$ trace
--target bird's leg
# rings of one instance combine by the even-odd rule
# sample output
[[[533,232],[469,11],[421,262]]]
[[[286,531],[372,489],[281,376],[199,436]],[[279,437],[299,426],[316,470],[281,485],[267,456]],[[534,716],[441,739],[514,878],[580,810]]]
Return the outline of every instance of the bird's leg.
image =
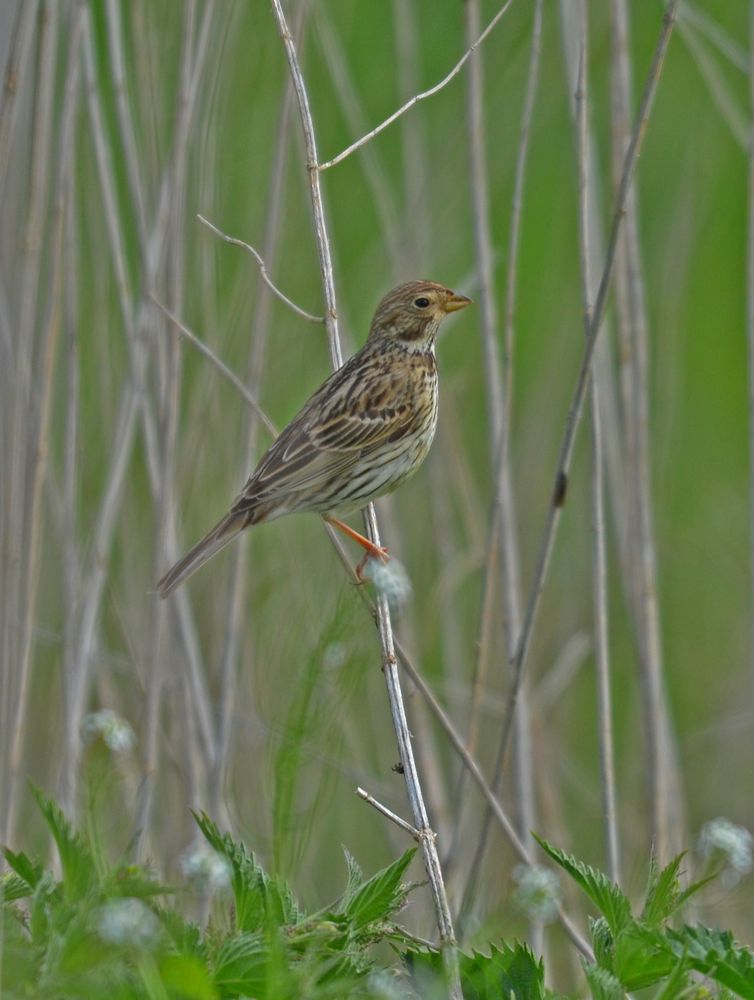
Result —
[[[365,549],[365,555],[356,568],[356,576],[362,581],[362,574],[367,560],[369,557],[380,559],[383,563],[388,561],[389,557],[387,549],[381,546],[376,545],[347,524],[331,516],[325,515],[324,520],[333,527],[339,530]]]

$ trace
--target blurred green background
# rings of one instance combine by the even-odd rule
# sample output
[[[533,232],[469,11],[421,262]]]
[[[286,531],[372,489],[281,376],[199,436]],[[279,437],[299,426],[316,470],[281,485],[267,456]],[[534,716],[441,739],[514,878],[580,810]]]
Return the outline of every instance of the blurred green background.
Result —
[[[1,134],[3,389],[3,798],[10,801],[3,838],[14,846],[42,833],[23,785],[27,776],[81,809],[88,748],[77,736],[85,712],[112,707],[135,728],[137,747],[117,763],[121,781],[100,787],[112,850],[125,850],[131,838],[170,877],[194,833],[188,806],[206,808],[294,883],[306,904],[326,903],[341,880],[343,843],[371,871],[405,848],[403,836],[353,795],[359,784],[401,815],[407,813],[373,625],[315,517],[301,516],[260,528],[197,575],[179,603],[158,604],[153,584],[171,561],[222,515],[269,438],[242,397],[178,334],[149,296],[165,304],[248,384],[280,427],[330,371],[324,327],[305,322],[269,293],[252,258],[209,232],[196,213],[262,252],[272,279],[303,309],[323,310],[298,110],[288,101],[288,66],[268,3],[113,2],[8,4],[2,15],[5,58],[29,34],[16,92],[4,102]],[[692,849],[701,825],[718,815],[753,827],[750,433],[747,398],[746,265],[750,13],[745,3],[699,0],[681,7],[635,178],[641,275],[646,298],[650,468],[663,676],[672,727],[671,769],[680,786],[672,843]],[[523,595],[529,592],[563,429],[583,350],[576,143],[564,39],[578,40],[580,3],[544,1],[538,85],[526,164],[511,380],[510,455]],[[379,507],[386,543],[410,573],[414,597],[396,624],[403,643],[462,734],[468,728],[493,480],[480,306],[449,323],[440,340],[441,421],[432,455],[415,480]],[[362,343],[378,299],[397,282],[424,276],[480,299],[469,160],[468,64],[449,84],[322,177],[344,351]],[[536,832],[596,865],[604,864],[592,626],[590,431],[585,419],[527,670],[530,786]],[[466,49],[467,3],[423,0],[296,0],[287,5],[310,96],[320,160],[328,160],[410,97],[440,81]],[[610,640],[621,866],[627,890],[640,891],[653,836],[639,665],[642,631],[617,539],[633,554],[640,543],[621,513],[633,494],[621,386],[628,364],[612,301],[604,328],[603,389],[617,415],[607,484]],[[479,50],[498,342],[502,351],[511,210],[532,38],[534,2],[516,0]],[[472,785],[459,789],[459,761],[411,685],[406,687],[417,754],[454,908],[459,906],[484,810]],[[589,128],[594,152],[595,231],[606,237],[612,217],[611,29],[617,4],[588,3]],[[526,923],[511,902],[513,853],[494,827],[465,934],[524,933]],[[510,678],[500,582],[496,573],[476,755],[490,774]],[[661,2],[628,2],[633,120],[661,25]],[[705,898],[703,919],[729,925],[750,943],[754,901],[746,881]],[[501,797],[514,818],[522,813],[513,754],[506,768]],[[406,922],[431,937],[431,910],[416,896]],[[108,484],[115,490],[109,531],[96,533]],[[132,397],[135,414],[125,445],[117,430]],[[501,5],[479,3],[482,26]]]

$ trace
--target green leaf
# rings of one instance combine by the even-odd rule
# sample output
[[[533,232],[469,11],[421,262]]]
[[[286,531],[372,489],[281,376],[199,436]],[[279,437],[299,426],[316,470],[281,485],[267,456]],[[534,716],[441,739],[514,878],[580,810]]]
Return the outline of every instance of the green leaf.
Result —
[[[613,971],[627,991],[642,989],[659,982],[669,975],[674,965],[674,959],[661,944],[658,944],[653,931],[640,923],[632,921],[615,940]]]
[[[592,963],[582,962],[584,971],[592,993],[593,1000],[625,1000],[625,992],[620,981],[611,972]]]
[[[590,918],[589,922],[591,937],[596,963],[602,968],[614,972],[614,948],[615,944],[613,935],[604,917]]]
[[[235,997],[239,994],[254,997],[267,995],[268,966],[269,960],[269,946],[262,933],[238,935],[227,939],[220,948],[214,963],[214,982],[220,992],[221,997]]]
[[[302,918],[302,914],[289,887],[270,877],[243,844],[235,842],[229,834],[222,835],[215,824],[204,814],[194,814],[196,821],[209,844],[230,863],[232,872],[232,884],[235,902],[235,922],[239,930],[252,933],[271,924],[277,926],[296,923]]]
[[[3,848],[3,854],[9,867],[33,890],[41,879],[44,873],[44,865],[40,862],[32,862],[24,852],[15,853],[8,848]]]
[[[678,931],[667,929],[664,936],[669,948],[675,956],[684,957],[695,970],[713,979],[746,1000],[754,1000],[754,953],[749,949],[737,943],[729,931],[709,929],[700,925],[695,927],[685,926]]]
[[[359,929],[376,920],[386,920],[403,902],[407,891],[400,881],[416,852],[416,848],[410,848],[392,864],[377,873],[357,888],[344,907],[344,912],[350,919],[355,929]]]
[[[528,946],[518,943],[511,945],[504,943],[501,950],[492,945],[489,957],[477,952],[470,956],[460,955],[461,982],[465,1000],[489,1000],[501,996],[514,1000],[544,1000],[544,969],[542,961],[538,961]]]
[[[526,945],[517,943],[513,945],[503,944],[502,949],[492,946],[490,956],[475,952],[471,956],[459,952],[459,965],[462,989],[465,1000],[543,1000],[548,995],[545,991],[543,963],[537,959]],[[447,992],[439,992],[446,979],[442,954],[438,952],[408,950],[403,956],[414,986],[421,997],[445,996]]]
[[[0,877],[0,899],[4,903],[11,902],[32,895],[33,890],[26,881],[14,872],[5,872]]]
[[[343,894],[339,908],[343,910],[353,898],[356,892],[364,883],[365,877],[362,869],[352,854],[344,847],[343,847],[348,873],[348,878],[346,888]]]
[[[679,1000],[688,985],[689,969],[684,959],[679,959],[666,980],[662,988],[656,995],[654,1000]]]
[[[168,955],[163,958],[159,967],[160,976],[165,987],[174,992],[183,1000],[217,1000],[218,994],[205,964],[197,957],[193,955]]]
[[[682,852],[667,865],[662,871],[658,871],[655,859],[651,858],[647,894],[641,918],[646,923],[651,926],[658,926],[680,910],[687,900],[717,876],[713,875],[689,885],[685,890],[681,889],[679,877],[680,866],[687,852]]]
[[[32,786],[32,793],[57,845],[63,872],[63,888],[66,899],[76,899],[81,897],[97,883],[97,875],[95,861],[90,849],[81,836],[71,825],[55,802],[44,795],[39,788]]]
[[[660,872],[653,854],[650,860],[648,885],[645,904],[642,912],[641,919],[652,927],[661,923],[675,912],[680,894],[680,885],[678,875],[681,863],[685,857],[686,851],[678,855]]]
[[[613,934],[617,936],[631,920],[630,902],[617,885],[610,880],[601,872],[589,866],[570,855],[556,848],[545,840],[534,834],[535,838],[544,851],[574,879],[600,910]]]

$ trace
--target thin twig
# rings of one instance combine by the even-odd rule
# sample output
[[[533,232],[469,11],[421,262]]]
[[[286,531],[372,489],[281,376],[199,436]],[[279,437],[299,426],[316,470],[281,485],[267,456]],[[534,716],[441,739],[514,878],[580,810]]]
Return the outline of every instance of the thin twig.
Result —
[[[568,483],[568,475],[578,426],[588,385],[592,359],[607,305],[607,299],[614,268],[617,243],[624,215],[627,197],[633,177],[680,1],[673,0],[663,16],[663,22],[627,153],[617,195],[605,265],[593,311],[588,339],[567,418],[558,458],[551,500],[540,542],[539,553],[522,628],[513,663],[513,677],[502,730],[506,746],[509,739],[523,672],[528,656],[533,630]]]
[[[273,423],[259,404],[256,398],[241,380],[209,346],[192,332],[177,316],[154,295],[150,293],[150,297],[155,304],[165,315],[185,339],[210,361],[217,370],[241,395],[262,422],[273,437],[277,436],[278,431]]]
[[[443,943],[443,956],[449,979],[449,996],[457,1000],[462,998],[455,938],[445,887],[436,846],[427,815],[415,762],[399,679],[391,619],[387,599],[384,595],[380,595],[377,602],[379,635],[381,640],[383,666],[394,725],[414,823],[420,832],[423,858],[431,889],[440,936]],[[273,11],[285,49],[298,100],[305,142],[312,208],[326,308],[326,319],[332,364],[336,369],[343,362],[338,333],[335,295],[331,257],[320,184],[314,128],[308,98],[295,47],[280,0],[271,0]],[[370,504],[364,514],[372,542],[379,545],[379,535],[374,506]]]
[[[380,124],[328,161],[319,164],[317,170],[324,171],[340,163],[356,150],[370,141],[418,103],[434,95],[444,88],[460,71],[476,49],[483,43],[509,8],[513,0],[507,0],[480,35],[446,76],[438,83],[431,88],[412,97]]]
[[[196,218],[226,243],[243,248],[254,257],[259,267],[261,277],[275,295],[301,317],[311,322],[319,324],[324,323],[324,317],[314,315],[300,307],[282,292],[274,283],[269,276],[264,260],[258,251],[251,245],[244,241],[227,235],[199,213]]]
[[[419,843],[421,839],[420,831],[396,814],[382,804],[369,793],[360,787],[355,790],[359,796],[375,808],[379,812],[411,836]]]

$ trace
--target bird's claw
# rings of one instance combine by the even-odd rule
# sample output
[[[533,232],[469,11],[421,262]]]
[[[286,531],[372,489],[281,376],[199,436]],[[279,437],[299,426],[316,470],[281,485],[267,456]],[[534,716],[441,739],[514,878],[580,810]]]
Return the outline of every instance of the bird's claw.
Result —
[[[355,574],[359,585],[365,584],[366,580],[364,575],[364,571],[369,560],[375,558],[379,558],[383,564],[388,562],[390,558],[387,548],[380,546],[374,546],[374,550],[366,551],[363,557],[355,568]]]

